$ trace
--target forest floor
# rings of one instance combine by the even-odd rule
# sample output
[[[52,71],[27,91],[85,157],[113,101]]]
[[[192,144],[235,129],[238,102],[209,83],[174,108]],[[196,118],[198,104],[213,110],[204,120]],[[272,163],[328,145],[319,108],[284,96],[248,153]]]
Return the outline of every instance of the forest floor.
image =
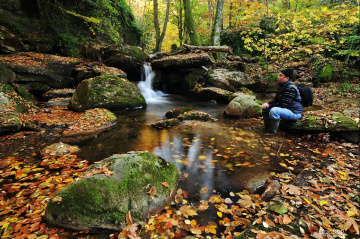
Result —
[[[298,176],[291,173],[292,166],[298,162],[284,160],[283,166],[289,170],[289,174],[274,174],[271,180],[279,182],[280,186],[275,196],[267,200],[246,191],[234,193],[230,199],[215,195],[195,206],[186,203],[187,193],[179,189],[172,205],[150,219],[142,226],[128,220],[128,226],[121,232],[109,234],[104,238],[139,238],[140,232],[152,238],[182,238],[190,235],[199,238],[354,238],[360,238],[360,213],[359,209],[360,199],[359,145],[343,141],[324,133],[298,136],[298,144],[313,152],[314,158]],[[35,160],[37,153],[29,149],[23,149],[30,151],[28,156],[13,156],[0,159],[0,232],[1,238],[99,238],[99,235],[90,235],[87,231],[75,232],[47,225],[43,218],[47,203],[57,191],[73,182],[89,167],[87,161],[79,158],[72,152],[64,156],[56,156],[50,152],[40,160]],[[322,114],[332,114],[340,109],[358,111],[358,92],[344,90],[340,93],[334,90],[340,88],[339,84],[332,83],[327,87],[315,89],[315,104],[320,106]],[[79,114],[60,108],[52,110],[51,114],[42,111],[35,114],[24,114],[23,117],[38,124],[53,125],[69,124],[79,118]],[[210,207],[216,208],[219,222],[206,225],[197,225],[196,216]],[[0,137],[0,148],[36,133],[33,132],[21,132]],[[359,115],[354,113],[352,117],[359,123]],[[278,155],[285,159],[287,155]],[[269,185],[268,190],[274,189]]]

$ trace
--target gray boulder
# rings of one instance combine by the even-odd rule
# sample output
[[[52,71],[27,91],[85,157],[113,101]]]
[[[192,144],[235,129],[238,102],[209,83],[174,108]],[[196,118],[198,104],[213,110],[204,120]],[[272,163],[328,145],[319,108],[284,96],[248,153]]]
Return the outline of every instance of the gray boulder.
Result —
[[[97,77],[85,80],[79,84],[74,93],[68,106],[68,108],[77,111],[84,111],[88,109],[97,108],[104,108],[112,110],[117,110],[129,108],[143,107],[147,106],[145,100],[136,85],[126,79],[122,78],[112,75],[103,75]]]
[[[256,82],[250,79],[247,75],[240,71],[230,71],[226,69],[216,69],[214,70],[209,72],[208,75],[209,79],[208,81],[214,86],[223,89],[231,91],[235,91],[235,89],[237,89],[241,87],[248,87]]]
[[[180,175],[180,171],[173,163],[169,163],[154,154],[147,152],[133,152],[128,154],[114,155],[102,161],[85,174],[89,176],[75,182],[59,191],[48,203],[45,214],[45,220],[51,225],[77,230],[88,230],[91,232],[99,232],[103,230],[120,231],[127,225],[126,220],[127,214],[130,213],[133,223],[142,223],[146,218],[162,209],[172,200],[172,196],[174,196]]]
[[[234,94],[230,91],[225,90],[215,87],[201,87],[203,88],[198,88],[196,92],[195,91],[195,96],[203,100],[214,100],[218,102],[224,102],[228,103],[232,97],[233,95]]]
[[[224,112],[225,115],[230,117],[251,118],[257,117],[261,116],[261,106],[260,104],[256,102],[256,100],[255,96],[254,96],[241,93],[229,103]]]

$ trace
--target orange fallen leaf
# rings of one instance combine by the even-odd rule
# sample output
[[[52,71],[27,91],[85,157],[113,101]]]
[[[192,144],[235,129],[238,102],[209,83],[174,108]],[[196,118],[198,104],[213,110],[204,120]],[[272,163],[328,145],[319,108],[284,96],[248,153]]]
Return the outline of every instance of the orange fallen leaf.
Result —
[[[168,188],[169,188],[169,184],[166,182],[162,182],[162,185]]]
[[[292,219],[286,214],[284,214],[283,217],[283,224],[287,225],[288,224],[292,222]]]

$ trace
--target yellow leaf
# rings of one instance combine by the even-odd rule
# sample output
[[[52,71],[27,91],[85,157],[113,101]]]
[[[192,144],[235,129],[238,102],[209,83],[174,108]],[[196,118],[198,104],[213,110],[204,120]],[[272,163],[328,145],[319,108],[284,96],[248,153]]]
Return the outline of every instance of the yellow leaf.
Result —
[[[328,203],[326,200],[321,200],[320,203],[321,207],[322,206]]]
[[[350,209],[350,210],[347,211],[347,215],[351,216],[349,217],[356,215],[356,211],[355,213],[354,211]]]
[[[201,189],[200,192],[201,194],[205,194],[208,193],[208,189],[209,188],[205,187]]]
[[[338,173],[339,173],[343,175],[347,175],[347,173],[339,170]]]
[[[197,157],[201,160],[202,159],[206,159],[208,157],[204,155],[201,155]]]
[[[217,213],[218,217],[222,218],[223,215],[221,214],[223,213],[218,211]]]

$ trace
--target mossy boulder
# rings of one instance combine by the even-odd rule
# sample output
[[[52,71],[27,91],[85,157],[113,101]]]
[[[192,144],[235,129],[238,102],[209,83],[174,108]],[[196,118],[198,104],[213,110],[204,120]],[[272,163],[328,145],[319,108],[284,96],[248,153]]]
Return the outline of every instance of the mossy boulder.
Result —
[[[343,115],[339,113],[334,113],[326,115],[318,114],[311,115],[307,114],[303,116],[303,117],[296,121],[281,121],[280,126],[281,129],[293,132],[330,132],[339,136],[342,138],[355,143],[359,142],[360,126],[358,122],[351,118],[347,116]]]
[[[237,97],[232,100],[225,109],[224,114],[227,116],[231,117],[248,118],[253,118],[261,116],[261,106],[256,100],[255,96],[246,94],[240,93]]]
[[[159,211],[171,201],[172,197],[175,193],[180,175],[179,169],[172,163],[167,162],[161,158],[149,152],[133,152],[128,154],[114,155],[102,161],[86,173],[87,177],[75,182],[59,191],[48,203],[45,214],[45,219],[48,224],[75,230],[88,230],[91,232],[101,232],[102,230],[113,231],[120,231],[127,225],[126,220],[127,213],[131,213],[131,217],[134,223],[140,223],[153,214]]]
[[[117,118],[113,113],[106,109],[94,108],[96,109],[91,109],[86,111],[76,122],[63,132],[63,136],[62,141],[69,143],[78,143],[89,139],[96,138],[98,134],[110,129],[110,128],[116,124]]]
[[[12,113],[8,112],[10,113],[0,113],[0,135],[8,133],[13,132],[19,131],[22,127],[23,122],[21,120],[18,116],[17,114]]]
[[[179,116],[179,115],[189,111],[191,111],[193,110],[189,107],[180,107],[173,109],[166,112],[165,116],[168,118],[175,118]]]
[[[13,87],[7,84],[4,84],[0,83],[0,111],[8,112],[21,113],[26,113],[30,111],[31,109],[35,109],[37,108],[32,102],[25,99],[17,93]]]
[[[97,108],[104,108],[112,110],[117,110],[130,108],[145,107],[146,103],[144,98],[135,84],[132,83],[126,79],[122,78],[112,75],[103,75],[97,77],[85,80],[80,84],[79,84],[74,93],[68,106],[68,108],[77,111],[84,111],[88,109]]]
[[[309,131],[327,132],[331,131],[333,132],[348,131],[360,131],[359,124],[352,119],[346,116],[339,114],[335,113],[324,116],[325,115],[307,115],[303,117],[296,121],[282,121],[280,126],[284,129],[294,130]]]

